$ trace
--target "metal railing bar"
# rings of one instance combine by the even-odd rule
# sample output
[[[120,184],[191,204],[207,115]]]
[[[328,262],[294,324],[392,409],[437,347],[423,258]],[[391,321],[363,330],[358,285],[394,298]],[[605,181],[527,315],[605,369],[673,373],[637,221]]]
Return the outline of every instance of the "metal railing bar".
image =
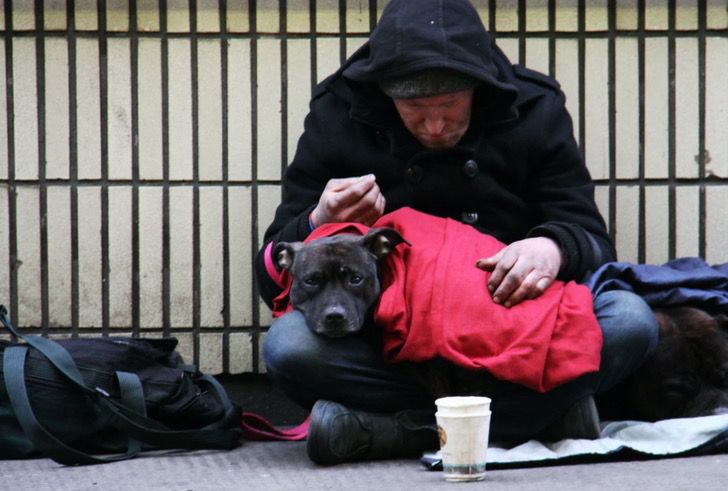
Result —
[[[8,204],[9,254],[7,266],[9,270],[9,296],[10,314],[12,322],[17,326],[19,315],[18,308],[19,300],[18,295],[17,224],[17,205],[15,175],[15,128],[13,116],[15,112],[14,95],[13,43],[11,33],[13,29],[12,2],[5,1],[4,7],[5,31],[4,35],[5,69],[6,82],[5,93],[7,111],[6,115],[7,141],[7,177],[8,191],[7,196]]]
[[[190,40],[191,88],[192,150],[193,176],[192,182],[193,216],[192,240],[193,244],[193,271],[192,277],[193,287],[192,298],[193,338],[193,355],[194,363],[199,363],[200,355],[201,302],[201,279],[200,192],[199,184],[200,164],[199,117],[199,101],[200,93],[199,88],[198,51],[197,18],[196,1],[188,0]]]
[[[646,181],[646,156],[645,152],[646,132],[646,93],[645,89],[646,73],[646,51],[645,30],[646,18],[645,14],[646,0],[638,0],[638,35],[637,39],[638,47],[638,97],[639,101],[638,126],[638,183],[639,187],[638,208],[638,249],[637,254],[638,262],[642,263],[646,261]]]
[[[99,0],[97,7],[99,30],[98,40],[99,44],[99,72],[100,76],[99,87],[100,92],[99,96],[100,120],[99,128],[100,134],[101,162],[101,178],[100,182],[101,196],[101,225],[102,277],[102,332],[106,333],[110,327],[110,266],[109,247],[110,243],[109,232],[109,172],[108,97],[108,43],[106,33],[106,0]]]
[[[608,77],[608,123],[609,133],[608,137],[609,165],[608,176],[609,186],[609,204],[607,220],[609,233],[613,243],[616,238],[617,208],[617,190],[615,184],[617,175],[616,154],[617,150],[616,131],[616,41],[615,31],[616,29],[616,13],[615,6],[616,0],[609,0],[608,19]]]
[[[76,328],[80,321],[80,297],[79,293],[80,283],[79,258],[79,227],[78,188],[77,184],[78,176],[78,147],[77,124],[77,85],[76,72],[77,68],[76,57],[75,10],[73,2],[67,2],[66,7],[67,28],[68,78],[69,104],[69,179],[70,201],[70,223],[71,269],[71,325],[74,329],[73,336],[77,337],[78,333]]]
[[[37,105],[36,109],[37,127],[38,163],[39,218],[40,266],[40,282],[41,322],[43,334],[47,333],[49,322],[49,272],[48,249],[48,234],[47,213],[48,207],[47,188],[45,184],[46,172],[46,122],[45,113],[46,109],[45,86],[45,55],[44,18],[43,1],[36,0],[34,5],[35,23],[35,39],[36,91]]]
[[[222,224],[223,300],[223,335],[222,358],[223,372],[229,372],[230,362],[230,351],[229,347],[231,315],[231,309],[230,238],[229,199],[228,178],[229,180],[228,122],[229,89],[228,84],[228,40],[226,36],[227,28],[227,10],[226,0],[219,0],[219,16],[220,28],[223,35],[220,41],[221,59],[221,98],[222,112],[221,116],[222,154]]]
[[[141,320],[140,305],[141,301],[140,280],[140,233],[139,229],[140,221],[139,188],[140,177],[139,162],[139,57],[139,40],[137,34],[136,0],[129,0],[128,7],[128,14],[130,49],[131,95],[131,173],[132,177],[131,188],[131,213],[132,219],[131,242],[131,308],[132,334],[138,336]]]
[[[667,109],[668,115],[668,209],[668,258],[673,260],[676,256],[677,224],[676,210],[677,204],[675,187],[673,183],[676,177],[676,119],[676,46],[675,35],[676,16],[675,9],[677,0],[669,0],[668,17],[668,105]]]
[[[167,34],[167,0],[159,0],[160,44],[160,55],[162,94],[161,92],[162,130],[162,173],[163,177],[161,182],[162,190],[162,317],[163,332],[165,336],[169,336],[171,323],[171,235],[170,212],[170,110],[169,87],[169,44]]]
[[[255,262],[260,234],[258,229],[259,215],[258,207],[259,203],[258,158],[258,117],[259,117],[257,92],[258,78],[257,66],[258,62],[258,53],[257,36],[252,36],[250,43],[251,63],[250,61],[251,99],[251,233],[250,255],[251,271],[255,271]],[[260,319],[259,293],[257,284],[251,277],[252,287],[252,293],[250,301],[253,323],[251,341],[251,349],[252,357],[250,371],[254,373],[259,373],[259,361],[260,357],[259,334],[261,332]],[[249,2],[250,31],[255,34],[257,30],[257,6],[255,2]]]
[[[707,211],[705,179],[706,175],[706,37],[707,13],[706,2],[702,1],[698,3],[698,68],[699,72],[698,85],[698,178],[700,182],[699,193],[699,218],[698,256],[705,258],[707,253],[707,228],[706,219]]]

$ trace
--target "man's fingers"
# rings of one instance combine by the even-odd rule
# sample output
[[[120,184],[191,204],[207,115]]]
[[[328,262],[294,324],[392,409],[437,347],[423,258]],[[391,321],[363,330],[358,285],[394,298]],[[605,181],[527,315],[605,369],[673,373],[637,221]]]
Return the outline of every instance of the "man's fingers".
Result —
[[[374,177],[372,175],[371,178],[363,178],[352,184],[332,194],[331,199],[331,209],[339,211],[352,207],[355,207],[364,200],[368,193],[374,192],[378,192]]]
[[[383,214],[386,207],[386,200],[383,194],[380,192],[377,198],[375,205],[376,210],[379,216]]]
[[[540,295],[539,294],[544,292],[553,282],[553,278],[547,277],[542,277],[537,283],[536,288],[538,292],[536,296]]]
[[[339,192],[344,190],[354,185],[363,181],[374,181],[375,179],[374,174],[366,174],[368,175],[345,178],[337,178],[329,180],[326,186],[329,191],[335,192]]]
[[[358,200],[351,204],[346,209],[346,218],[350,220],[359,221],[369,220],[374,221],[381,215],[377,208],[377,203],[382,197],[381,193],[376,183],[362,196],[360,196]]]
[[[488,281],[488,288],[494,295],[496,302],[495,294],[500,293],[499,297],[502,299],[510,295],[519,282],[517,278],[519,272],[512,270],[518,259],[518,254],[512,253],[507,248],[494,257],[498,257],[497,262]]]
[[[373,206],[367,210],[367,224],[371,225],[383,215],[386,203],[384,196],[379,192],[377,187],[377,195],[374,202]]]
[[[503,279],[496,284],[491,280],[489,283],[489,288],[493,293],[493,301],[498,304],[505,304],[516,290],[521,283],[521,278],[517,273],[511,270],[503,277]],[[496,267],[496,271],[500,270]]]
[[[374,177],[365,176],[358,178],[351,178],[331,180],[324,190],[322,198],[326,206],[334,216],[341,211],[356,204],[375,184]]]
[[[312,217],[316,226],[330,222],[339,222],[350,221],[370,224],[377,220],[384,210],[384,199],[373,174],[351,178],[333,179],[328,182],[320,199],[319,204],[314,210]]]
[[[478,259],[476,263],[476,267],[483,270],[488,271],[493,271],[505,252],[505,248],[504,248],[494,255],[490,257]]]
[[[536,298],[541,295],[552,282],[550,278],[543,276],[543,272],[538,271],[534,269],[528,274],[512,292],[510,295],[501,299],[501,303],[506,307],[511,307],[516,305],[525,300]]]

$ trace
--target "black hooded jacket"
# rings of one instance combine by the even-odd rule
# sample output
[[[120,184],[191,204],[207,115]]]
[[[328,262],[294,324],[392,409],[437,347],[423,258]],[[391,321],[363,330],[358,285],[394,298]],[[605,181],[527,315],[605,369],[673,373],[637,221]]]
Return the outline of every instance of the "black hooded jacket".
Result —
[[[615,251],[593,197],[594,187],[574,138],[571,119],[565,108],[565,97],[555,79],[510,63],[485,30],[475,8],[466,0],[391,0],[367,43],[349,58],[341,68],[315,88],[296,153],[283,178],[283,199],[264,237],[264,245],[257,257],[256,268],[261,296],[269,305],[279,289],[266,273],[263,251],[269,242],[303,240],[310,232],[308,214],[314,209],[328,180],[374,173],[386,201],[385,213],[406,206],[431,214],[463,221],[507,243],[535,235],[553,238],[565,252],[559,279],[581,279],[605,262],[615,260]],[[377,81],[409,74],[428,68],[446,68],[462,72],[483,82],[475,91],[470,127],[457,146],[446,150],[425,149],[405,128],[390,98],[379,90]]]

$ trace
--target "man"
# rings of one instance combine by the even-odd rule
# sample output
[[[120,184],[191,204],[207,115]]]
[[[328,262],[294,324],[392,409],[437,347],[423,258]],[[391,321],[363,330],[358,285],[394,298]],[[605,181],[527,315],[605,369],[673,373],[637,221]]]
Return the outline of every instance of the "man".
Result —
[[[284,195],[256,262],[261,296],[270,304],[280,290],[266,272],[272,242],[301,240],[322,223],[352,221],[370,225],[383,214],[406,206],[437,216],[457,219],[508,244],[501,252],[478,262],[478,267],[492,273],[488,286],[495,302],[507,307],[538,297],[554,280],[581,280],[604,262],[615,260],[615,252],[593,198],[593,184],[575,141],[563,94],[554,79],[510,63],[488,36],[476,11],[467,0],[391,0],[367,43],[316,88],[295,157],[283,178]],[[321,464],[412,455],[437,446],[433,401],[399,366],[384,364],[375,326],[361,335],[332,340],[311,333],[296,311],[275,321],[265,339],[264,357],[270,379],[295,401],[312,410],[308,447],[309,457]],[[624,292],[609,292],[594,298],[594,309],[604,336],[600,370],[541,394],[512,383],[496,381],[490,394],[493,399],[492,439],[598,437],[599,423],[592,395],[605,392],[636,369],[657,342],[657,322],[642,299]]]

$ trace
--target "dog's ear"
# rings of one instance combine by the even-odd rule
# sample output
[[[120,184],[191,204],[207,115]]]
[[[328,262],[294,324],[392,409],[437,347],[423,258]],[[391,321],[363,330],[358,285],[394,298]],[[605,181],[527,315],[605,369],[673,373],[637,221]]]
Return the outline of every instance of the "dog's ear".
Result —
[[[278,242],[273,249],[272,255],[275,266],[280,270],[282,269],[289,270],[293,263],[296,254],[304,244],[301,242],[295,242],[291,243],[287,242]]]
[[[379,259],[383,258],[393,250],[398,244],[402,243],[411,244],[407,241],[395,230],[391,228],[375,228],[370,230],[363,238],[363,243],[366,248]]]

